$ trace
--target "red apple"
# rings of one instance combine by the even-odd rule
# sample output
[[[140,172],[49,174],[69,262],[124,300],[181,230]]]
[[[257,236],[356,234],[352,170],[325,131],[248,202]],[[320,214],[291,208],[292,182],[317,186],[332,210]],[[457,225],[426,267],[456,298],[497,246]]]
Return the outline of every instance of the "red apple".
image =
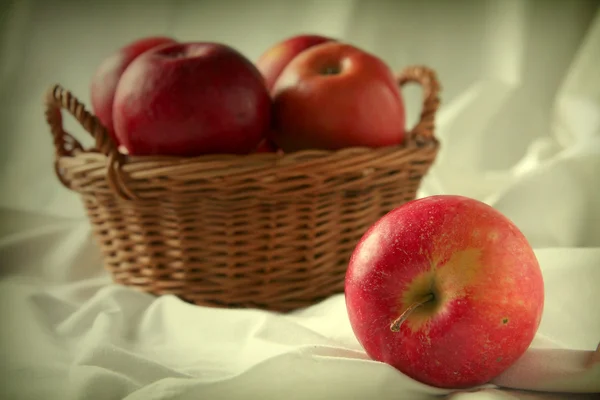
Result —
[[[216,43],[184,43],[160,47],[145,53],[132,62],[123,75],[117,88],[113,110],[116,136],[132,155],[155,155],[192,156],[215,153],[246,154],[255,150],[269,128],[271,111],[271,99],[258,70],[248,59],[231,47]]]
[[[125,70],[133,60],[143,53],[158,46],[176,43],[176,41],[168,37],[149,37],[137,40],[119,49],[103,61],[96,70],[92,79],[91,86],[91,100],[92,110],[111,136],[113,140],[117,140],[114,134],[114,129],[112,113],[114,97],[117,85],[122,75]]]
[[[349,147],[382,147],[403,143],[405,131],[405,112],[403,99],[395,78],[389,67],[379,58],[351,45],[333,42],[319,45],[305,51],[291,61],[278,79],[272,92],[274,107],[274,133],[270,138],[286,152],[308,149],[336,150]]]
[[[492,207],[473,199],[459,196],[443,195],[411,201],[395,209],[376,222],[363,236],[351,257],[345,281],[345,296],[350,323],[357,338],[372,359],[389,364],[408,376],[423,383],[443,388],[463,388],[486,383],[504,371],[524,353],[533,340],[542,316],[544,300],[544,283],[536,257],[526,238],[512,222]]]
[[[269,140],[265,138],[259,144],[256,150],[255,149],[255,153],[274,153],[278,151],[278,149],[276,145]]]
[[[259,70],[263,75],[265,79],[266,85],[269,90],[274,86],[275,82],[285,67],[292,59],[305,50],[319,44],[331,41],[335,41],[335,39],[318,35],[308,35],[304,34],[291,37],[277,43],[263,53],[259,58],[256,64]]]

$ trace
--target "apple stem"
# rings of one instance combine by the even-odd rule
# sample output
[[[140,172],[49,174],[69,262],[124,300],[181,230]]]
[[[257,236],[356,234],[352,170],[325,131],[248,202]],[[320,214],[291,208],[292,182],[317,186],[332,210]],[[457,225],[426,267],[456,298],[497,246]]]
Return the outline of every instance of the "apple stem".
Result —
[[[408,318],[414,310],[428,302],[433,301],[434,297],[433,293],[429,293],[421,298],[410,305],[408,307],[396,320],[394,320],[390,326],[390,330],[393,332],[399,332],[401,326]]]

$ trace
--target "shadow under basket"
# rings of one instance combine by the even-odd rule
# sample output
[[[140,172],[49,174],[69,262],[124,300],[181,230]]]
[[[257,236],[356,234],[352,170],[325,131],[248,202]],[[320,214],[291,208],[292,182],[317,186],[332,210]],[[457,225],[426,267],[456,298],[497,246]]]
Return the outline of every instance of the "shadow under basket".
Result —
[[[344,289],[344,278],[350,256],[359,239],[376,220],[394,208],[415,198],[421,181],[435,159],[440,145],[434,135],[434,117],[439,104],[437,79],[433,71],[423,66],[413,66],[402,71],[397,80],[400,86],[413,82],[422,85],[424,99],[420,119],[401,146],[374,149],[350,148],[337,151],[303,151],[289,154],[209,155],[191,158],[167,157],[130,157],[119,153],[103,127],[71,93],[56,85],[50,88],[46,100],[46,118],[54,138],[56,174],[63,184],[80,195],[102,252],[105,265],[115,282],[157,295],[172,294],[194,304],[221,307],[253,307],[282,312],[309,306]],[[67,110],[95,140],[95,145],[86,149],[63,128],[61,109]]]

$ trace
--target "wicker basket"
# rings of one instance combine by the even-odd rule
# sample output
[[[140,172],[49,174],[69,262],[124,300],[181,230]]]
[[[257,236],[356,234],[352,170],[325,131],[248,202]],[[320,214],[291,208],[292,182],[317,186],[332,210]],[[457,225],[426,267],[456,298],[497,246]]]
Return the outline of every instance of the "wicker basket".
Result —
[[[409,133],[406,143],[402,146],[376,149],[353,148],[336,151],[306,151],[290,154],[254,154],[246,156],[206,156],[191,158],[159,157],[128,157],[119,153],[101,125],[71,93],[56,85],[49,90],[46,100],[46,118],[54,138],[56,173],[61,182],[81,196],[108,269],[115,282],[158,295],[173,294],[195,304],[226,307],[254,307],[284,312],[310,305],[333,294],[342,292],[347,262],[358,240],[370,225],[388,211],[415,197],[422,178],[435,159],[440,144],[434,136],[434,118],[438,105],[438,84],[434,72],[428,68],[417,66],[405,69],[398,78],[399,84],[418,83],[423,87],[424,101],[420,121]],[[67,110],[95,140],[94,148],[86,149],[72,136],[63,129],[61,109]]]

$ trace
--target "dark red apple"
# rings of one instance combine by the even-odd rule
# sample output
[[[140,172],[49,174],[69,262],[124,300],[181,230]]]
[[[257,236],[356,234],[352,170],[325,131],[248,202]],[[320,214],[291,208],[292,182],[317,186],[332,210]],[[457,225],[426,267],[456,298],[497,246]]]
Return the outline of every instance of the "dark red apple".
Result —
[[[265,138],[264,140],[259,143],[259,145],[255,151],[255,153],[274,153],[278,151],[278,149],[276,145],[269,140]]]
[[[117,88],[113,111],[116,135],[131,155],[153,155],[194,156],[204,154],[246,154],[255,150],[270,126],[271,100],[260,73],[248,59],[231,47],[216,43],[184,43],[160,47],[145,53],[132,62],[123,75]]]
[[[539,326],[544,304],[544,286],[542,274],[535,255],[526,238],[512,222],[495,209],[481,202],[461,196],[445,195],[429,197],[406,203],[381,218],[363,236],[352,255],[346,275],[345,292],[348,315],[356,337],[372,359],[390,364],[406,375],[425,384],[447,388],[464,388],[486,383],[511,366],[529,347]]]
[[[117,85],[124,71],[135,58],[147,51],[158,46],[176,43],[174,39],[167,37],[148,37],[134,41],[119,49],[104,60],[98,67],[93,76],[91,84],[91,100],[92,110],[111,136],[113,140],[117,140],[114,134],[114,129],[112,113],[114,97]]]
[[[288,38],[274,45],[265,51],[259,58],[256,64],[259,70],[263,75],[265,79],[266,85],[269,90],[274,86],[275,82],[283,70],[292,59],[305,50],[319,44],[331,41],[336,40],[327,36],[303,34]]]
[[[313,149],[336,150],[349,147],[382,147],[402,144],[405,133],[405,112],[403,98],[392,71],[381,59],[354,46],[334,42],[319,45],[305,51],[291,61],[278,79],[272,92],[274,107],[274,129],[270,139],[286,152]]]

